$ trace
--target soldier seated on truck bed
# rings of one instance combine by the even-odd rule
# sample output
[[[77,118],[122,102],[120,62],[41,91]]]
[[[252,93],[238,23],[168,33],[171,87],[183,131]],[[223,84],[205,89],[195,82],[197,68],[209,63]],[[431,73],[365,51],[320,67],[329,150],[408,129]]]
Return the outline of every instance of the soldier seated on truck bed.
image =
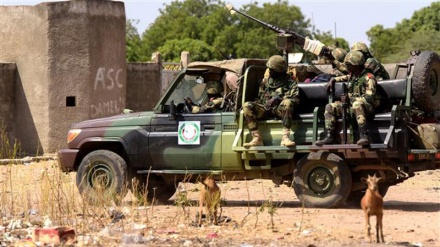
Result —
[[[347,54],[344,61],[350,74],[349,75],[349,84],[348,95],[342,95],[341,100],[326,105],[324,114],[325,120],[326,136],[323,140],[319,140],[314,143],[318,146],[321,146],[325,144],[335,144],[336,140],[335,135],[335,118],[338,116],[342,116],[342,114],[345,109],[344,104],[346,104],[350,115],[355,115],[360,134],[360,138],[357,143],[357,145],[368,145],[369,143],[366,119],[367,115],[374,114],[374,109],[380,105],[380,98],[376,93],[377,81],[373,74],[369,70],[365,68],[365,59],[362,53],[358,51],[352,51]],[[330,91],[336,80],[330,80],[326,89]]]
[[[332,72],[329,74],[336,76],[340,76],[347,75],[348,73],[347,67],[344,63],[344,60],[347,54],[347,52],[342,48],[333,48],[331,52],[335,60],[332,61]]]
[[[283,126],[283,134],[280,146],[295,147],[295,142],[290,140],[289,138],[291,130],[292,118],[294,110],[299,105],[299,91],[297,82],[293,80],[291,76],[287,74],[287,65],[283,57],[276,55],[269,58],[266,65],[269,70],[269,77],[262,80],[259,91],[258,97],[255,102],[245,102],[243,105],[243,115],[248,127],[251,132],[253,139],[249,142],[244,144],[244,147],[261,146],[263,145],[263,141],[259,132],[257,123],[257,119],[262,119],[274,116],[281,118]]]
[[[376,78],[376,80],[386,80],[390,79],[390,77],[388,73],[382,64],[375,58],[373,56],[370,52],[367,45],[365,43],[361,42],[357,42],[352,46],[350,51],[359,51],[363,54],[366,61],[365,63],[365,67],[370,69]]]
[[[366,44],[362,42],[357,42],[352,46],[350,51],[358,51],[362,53],[364,55],[365,63],[364,65],[366,69],[369,69],[371,73],[375,76],[376,80],[386,80],[390,79],[390,77],[388,73],[384,67],[377,59],[372,56]],[[339,82],[348,81],[349,77],[346,73],[345,75],[340,75],[336,77],[336,81]],[[334,54],[335,58],[337,57]]]

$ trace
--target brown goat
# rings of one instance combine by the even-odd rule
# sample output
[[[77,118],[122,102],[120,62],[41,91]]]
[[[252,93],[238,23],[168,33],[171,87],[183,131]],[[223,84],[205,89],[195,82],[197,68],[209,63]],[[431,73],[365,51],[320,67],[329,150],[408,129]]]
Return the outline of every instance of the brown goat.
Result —
[[[364,212],[366,224],[367,239],[368,237],[372,243],[370,231],[371,230],[370,223],[370,216],[376,215],[376,237],[377,243],[384,242],[382,221],[383,217],[383,199],[378,190],[378,183],[383,179],[380,177],[376,177],[376,174],[373,176],[368,175],[368,178],[362,178],[362,182],[366,183],[369,186],[366,190],[365,194],[361,201],[361,206]],[[380,232],[380,238],[378,237]]]
[[[207,213],[206,217],[211,224],[212,218],[216,226],[218,222],[217,213],[218,207],[220,206],[221,196],[221,191],[214,179],[209,177],[202,181],[202,185],[200,191],[199,209],[198,222],[198,226],[201,226],[201,223],[203,211],[203,207],[206,206]]]

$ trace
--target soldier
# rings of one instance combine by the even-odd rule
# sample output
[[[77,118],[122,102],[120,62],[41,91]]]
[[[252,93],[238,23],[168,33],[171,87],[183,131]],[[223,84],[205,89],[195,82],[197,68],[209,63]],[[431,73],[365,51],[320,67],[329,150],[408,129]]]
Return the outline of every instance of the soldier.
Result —
[[[311,82],[327,82],[331,80],[335,80],[346,81],[348,77],[346,76],[348,73],[347,67],[344,63],[344,59],[347,53],[343,48],[334,48],[331,52],[333,57],[336,59],[332,61],[332,68],[333,70],[329,73],[327,74],[322,72],[310,81]]]
[[[267,61],[266,65],[269,70],[269,76],[264,78],[260,86],[258,97],[255,102],[245,102],[243,106],[244,118],[251,133],[253,138],[249,143],[245,143],[243,147],[261,146],[264,144],[258,129],[257,120],[273,116],[281,118],[283,126],[283,134],[280,146],[295,147],[295,142],[289,139],[293,113],[299,102],[298,94],[299,94],[297,82],[292,79],[287,73],[287,65],[282,56],[274,55]]]
[[[358,51],[352,51],[347,54],[344,61],[350,74],[348,95],[341,96],[341,101],[337,101],[326,105],[324,115],[325,119],[326,135],[325,139],[316,141],[315,144],[319,146],[326,144],[334,144],[336,140],[335,135],[335,117],[342,116],[342,112],[344,109],[343,104],[346,103],[349,107],[349,114],[355,115],[360,134],[360,138],[357,143],[357,145],[368,145],[369,143],[366,120],[367,115],[370,115],[374,113],[374,108],[380,104],[379,98],[376,94],[376,90],[377,82],[374,75],[369,70],[365,69],[365,59],[362,53]],[[330,91],[333,86],[334,81],[330,81],[326,87]]]
[[[188,97],[184,99],[185,104],[189,111],[196,114],[196,113],[211,112],[216,112],[220,110],[223,99],[221,93],[223,89],[223,85],[218,81],[207,81],[205,90],[206,89],[208,97],[208,102],[202,106],[194,104],[192,100]]]
[[[332,56],[336,59],[332,61],[332,64],[333,70],[331,74],[335,76],[342,76],[348,74],[347,68],[345,64],[344,63],[344,59],[347,53],[343,48],[336,48],[331,51],[332,55]]]
[[[366,60],[365,67],[370,70],[370,72],[374,74],[377,80],[386,80],[390,79],[390,77],[388,73],[385,69],[383,65],[376,59],[373,57],[368,48],[366,44],[362,42],[357,42],[351,47],[351,51],[358,51],[362,52]]]

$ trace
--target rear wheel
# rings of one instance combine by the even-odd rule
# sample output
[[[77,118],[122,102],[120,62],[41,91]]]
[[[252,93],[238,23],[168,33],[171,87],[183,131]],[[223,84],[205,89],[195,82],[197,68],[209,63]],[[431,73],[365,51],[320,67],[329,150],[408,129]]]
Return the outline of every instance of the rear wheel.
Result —
[[[311,153],[300,160],[294,172],[294,189],[297,196],[305,206],[314,207],[332,208],[339,206],[344,203],[350,193],[352,183],[351,172],[344,160],[335,154],[325,152],[321,153]]]
[[[422,110],[429,113],[435,110],[440,110],[440,57],[437,53],[429,51],[424,51],[420,53],[414,66],[412,89],[413,94],[416,106]]]
[[[111,151],[105,150],[96,150],[85,156],[78,169],[76,177],[76,182],[79,192],[87,202],[97,205],[110,204],[113,202],[120,203],[127,193],[127,173],[126,175],[127,167],[125,160],[119,155]]]

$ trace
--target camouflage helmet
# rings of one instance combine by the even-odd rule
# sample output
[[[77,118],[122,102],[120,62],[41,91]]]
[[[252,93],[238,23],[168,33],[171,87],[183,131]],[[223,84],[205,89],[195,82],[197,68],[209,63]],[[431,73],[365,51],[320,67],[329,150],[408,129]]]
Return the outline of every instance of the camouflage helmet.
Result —
[[[283,72],[287,70],[287,66],[285,61],[282,56],[279,55],[275,55],[270,57],[266,64],[266,66],[276,72]]]
[[[221,93],[223,89],[223,85],[218,81],[208,81],[206,84],[206,90],[208,94],[219,94]]]
[[[374,58],[368,58],[365,63],[365,67],[369,69],[374,72],[376,72],[380,67],[379,61]]]
[[[341,62],[343,62],[345,57],[347,53],[343,48],[336,48],[331,51],[332,56],[338,61]]]
[[[340,72],[343,74],[348,74],[349,72],[347,68],[346,64],[342,63],[344,62],[334,61],[333,63],[335,68]]]
[[[365,59],[363,53],[359,51],[352,51],[346,54],[344,61],[344,64],[348,65],[352,65],[357,66],[364,65],[365,63]]]
[[[365,54],[366,54],[370,53],[368,48],[366,44],[362,42],[357,42],[353,44],[351,48],[351,51],[359,51]]]

